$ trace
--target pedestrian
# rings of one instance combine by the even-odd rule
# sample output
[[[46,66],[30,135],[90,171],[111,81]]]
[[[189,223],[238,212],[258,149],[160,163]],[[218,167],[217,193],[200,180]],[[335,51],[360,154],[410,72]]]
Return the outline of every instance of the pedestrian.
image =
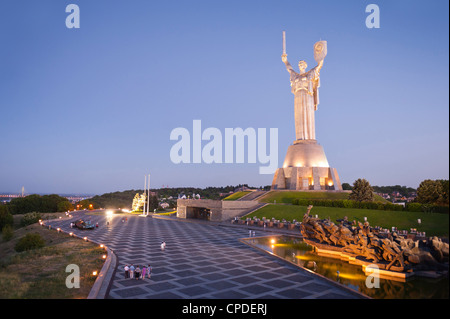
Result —
[[[148,278],[150,279],[151,278],[152,268],[150,264],[148,264],[147,270]]]
[[[129,273],[131,280],[134,276],[134,274],[135,268],[133,264],[131,264],[131,266],[129,268]]]
[[[138,264],[135,270],[135,275],[134,275],[136,280],[138,280],[140,277],[141,271],[139,267],[139,266]]]
[[[125,273],[125,279],[129,278],[129,269],[128,265],[125,265],[124,269]]]
[[[162,243],[161,241],[161,250],[164,250],[166,245],[165,244],[164,240]]]
[[[145,279],[146,274],[147,270],[147,267],[144,265],[143,265],[141,274],[141,278],[144,279]]]

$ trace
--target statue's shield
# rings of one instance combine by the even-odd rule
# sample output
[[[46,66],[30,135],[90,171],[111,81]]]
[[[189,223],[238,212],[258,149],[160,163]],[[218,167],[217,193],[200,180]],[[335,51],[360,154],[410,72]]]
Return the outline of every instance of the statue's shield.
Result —
[[[325,41],[319,41],[315,43],[314,48],[314,58],[316,61],[318,63],[324,59],[327,54],[327,42]]]

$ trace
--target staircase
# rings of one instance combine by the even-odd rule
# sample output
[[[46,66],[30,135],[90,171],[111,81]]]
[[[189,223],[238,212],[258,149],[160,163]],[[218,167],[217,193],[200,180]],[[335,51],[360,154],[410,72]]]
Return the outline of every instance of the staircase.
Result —
[[[268,191],[264,191],[256,190],[258,191],[253,191],[238,199],[236,200],[239,201],[251,201],[256,200],[264,195],[268,193]]]
[[[258,205],[251,208],[245,211],[244,211],[238,215],[236,217],[240,218],[244,216],[248,215],[261,208],[269,204],[265,203],[259,203]]]

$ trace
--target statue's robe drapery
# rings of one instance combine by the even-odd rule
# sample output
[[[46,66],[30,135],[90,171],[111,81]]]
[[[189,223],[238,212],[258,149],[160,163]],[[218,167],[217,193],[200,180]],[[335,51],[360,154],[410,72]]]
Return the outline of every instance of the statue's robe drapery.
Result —
[[[287,69],[290,73],[291,91],[295,97],[294,105],[295,107],[295,120],[296,140],[315,140],[315,120],[314,113],[319,103],[318,89],[320,85],[320,66],[317,66],[307,72],[301,74],[294,71],[291,65],[287,63]]]

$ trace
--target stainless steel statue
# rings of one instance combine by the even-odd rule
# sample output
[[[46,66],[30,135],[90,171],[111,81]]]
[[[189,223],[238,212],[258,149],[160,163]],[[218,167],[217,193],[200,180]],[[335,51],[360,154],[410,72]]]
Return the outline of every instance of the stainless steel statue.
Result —
[[[327,41],[322,41],[316,42],[314,46],[314,58],[318,64],[313,68],[306,72],[307,66],[305,61],[299,61],[299,73],[296,72],[287,60],[285,32],[283,30],[283,47],[282,60],[285,64],[290,76],[291,91],[294,95],[294,117],[296,138],[288,148],[282,167],[277,169],[272,180],[272,190],[279,190],[283,189],[296,190],[301,190],[342,191],[342,186],[336,168],[330,167],[323,148],[318,142],[316,138],[315,125],[315,115],[319,102],[320,71],[323,65],[327,52]]]
[[[301,59],[298,64],[299,68],[299,73],[296,72],[288,61],[287,58],[285,43],[285,33],[283,33],[283,49],[282,60],[285,64],[287,70],[290,74],[291,91],[295,97],[295,120],[296,140],[315,140],[315,120],[314,113],[317,109],[319,102],[319,94],[318,90],[320,86],[320,71],[323,65],[324,59],[327,53],[327,41],[320,41],[314,44],[314,58],[318,64],[317,66],[306,72],[307,63]]]

